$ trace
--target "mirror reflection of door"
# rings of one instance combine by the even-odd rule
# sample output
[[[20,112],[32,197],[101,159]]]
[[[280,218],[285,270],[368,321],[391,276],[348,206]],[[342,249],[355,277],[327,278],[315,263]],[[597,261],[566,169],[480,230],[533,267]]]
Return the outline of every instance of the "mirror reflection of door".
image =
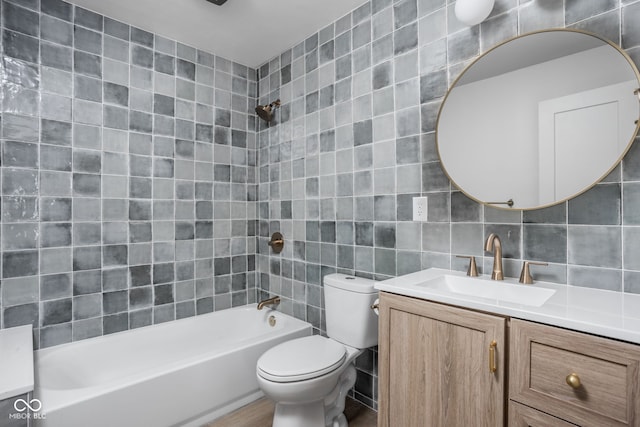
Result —
[[[640,73],[629,57],[617,46],[599,37],[582,31],[552,29],[520,36],[490,50],[465,69],[447,93],[440,110],[436,127],[436,145],[443,169],[454,185],[471,198],[482,203],[515,201],[514,209],[535,209],[556,204],[586,191],[614,168],[630,147],[639,128],[635,123],[640,114],[640,104],[634,90],[640,86]]]
[[[547,204],[570,197],[586,187],[585,183],[593,183],[607,171],[608,166],[616,162],[628,143],[629,128],[635,125],[634,104],[638,102],[630,96],[638,85],[636,81],[628,81],[545,101],[539,103],[539,204]]]

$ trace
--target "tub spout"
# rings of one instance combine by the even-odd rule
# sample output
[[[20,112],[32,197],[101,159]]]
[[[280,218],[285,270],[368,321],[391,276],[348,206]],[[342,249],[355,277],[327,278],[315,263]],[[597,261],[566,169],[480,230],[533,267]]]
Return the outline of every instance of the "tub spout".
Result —
[[[271,298],[263,300],[258,303],[257,308],[258,310],[262,310],[265,306],[270,305],[275,305],[280,303],[280,299],[279,295]]]

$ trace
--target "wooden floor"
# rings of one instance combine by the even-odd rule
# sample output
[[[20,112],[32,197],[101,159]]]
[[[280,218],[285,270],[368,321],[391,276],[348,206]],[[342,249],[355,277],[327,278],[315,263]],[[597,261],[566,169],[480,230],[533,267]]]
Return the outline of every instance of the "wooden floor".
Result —
[[[267,398],[263,398],[235,411],[230,414],[207,425],[204,427],[271,427],[274,410],[274,403]],[[377,413],[369,408],[347,397],[345,413],[350,427],[376,427],[377,423]]]

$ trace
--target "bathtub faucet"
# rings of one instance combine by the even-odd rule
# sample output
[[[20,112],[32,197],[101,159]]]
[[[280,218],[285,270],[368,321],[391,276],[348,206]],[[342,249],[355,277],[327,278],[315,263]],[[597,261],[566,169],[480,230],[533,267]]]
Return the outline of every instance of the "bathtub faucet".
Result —
[[[279,295],[274,297],[263,300],[258,303],[257,308],[258,310],[262,310],[264,306],[271,305],[275,305],[280,303],[280,299]]]

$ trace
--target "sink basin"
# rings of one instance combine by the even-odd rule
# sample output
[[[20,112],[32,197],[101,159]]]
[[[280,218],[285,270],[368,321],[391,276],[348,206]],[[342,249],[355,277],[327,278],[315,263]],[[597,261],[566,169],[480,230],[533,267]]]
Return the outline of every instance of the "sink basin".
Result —
[[[448,275],[443,275],[436,278],[423,282],[419,286],[428,288],[433,290],[479,298],[489,299],[512,303],[538,307],[543,305],[555,292],[555,290],[518,284],[499,282],[467,277]]]

